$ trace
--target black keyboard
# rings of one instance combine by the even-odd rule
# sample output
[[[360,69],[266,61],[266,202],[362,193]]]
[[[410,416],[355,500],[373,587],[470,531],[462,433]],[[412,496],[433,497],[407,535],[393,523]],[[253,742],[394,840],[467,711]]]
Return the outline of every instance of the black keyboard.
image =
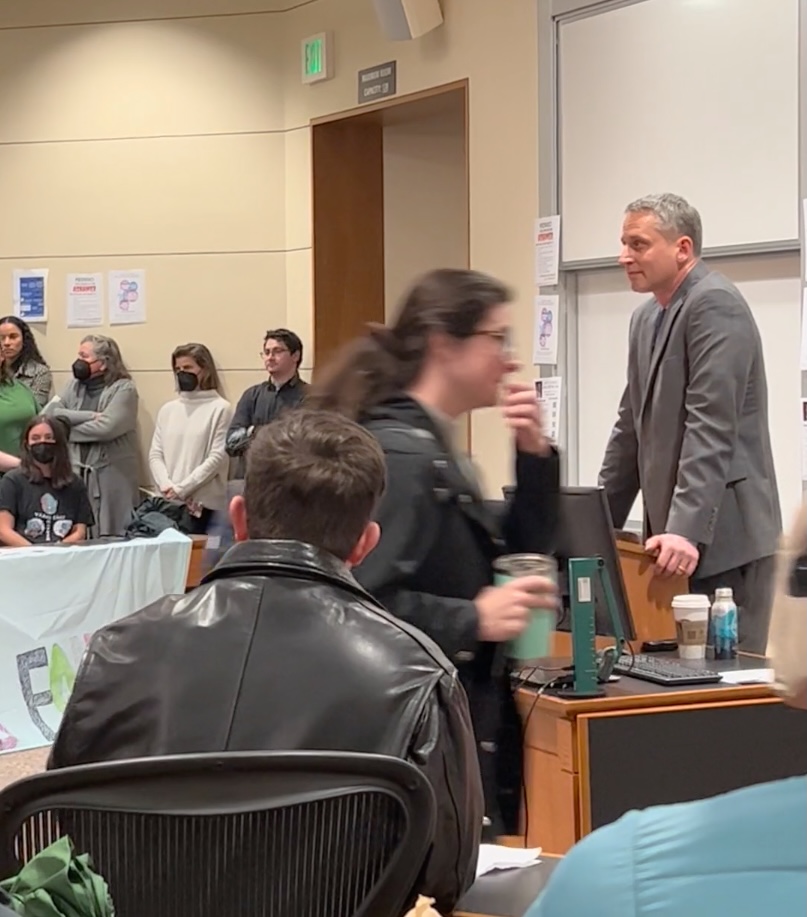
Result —
[[[614,667],[614,673],[625,675],[664,686],[681,686],[719,683],[723,676],[715,670],[697,668],[693,665],[687,665],[680,661],[648,654],[638,653],[634,655],[622,654]]]

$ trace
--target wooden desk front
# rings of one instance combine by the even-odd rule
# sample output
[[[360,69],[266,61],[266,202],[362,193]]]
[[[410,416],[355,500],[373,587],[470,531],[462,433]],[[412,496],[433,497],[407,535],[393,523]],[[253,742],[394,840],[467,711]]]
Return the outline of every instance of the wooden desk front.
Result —
[[[628,809],[710,795],[743,785],[807,772],[807,748],[795,740],[807,717],[784,706],[767,685],[707,686],[672,689],[626,677],[607,686],[605,698],[566,701],[523,687],[517,697],[525,728],[525,788],[524,829],[527,845],[565,853],[580,838]],[[680,795],[682,788],[663,785],[681,774],[671,773],[670,748],[663,745],[668,734],[675,743],[672,753],[690,742],[695,796]],[[746,742],[744,754],[728,753],[740,740]],[[760,659],[737,662],[743,668],[759,667]],[[698,785],[698,770],[715,779]],[[609,805],[610,791],[620,799]],[[592,785],[597,799],[592,811]],[[762,740],[776,747],[759,746]]]

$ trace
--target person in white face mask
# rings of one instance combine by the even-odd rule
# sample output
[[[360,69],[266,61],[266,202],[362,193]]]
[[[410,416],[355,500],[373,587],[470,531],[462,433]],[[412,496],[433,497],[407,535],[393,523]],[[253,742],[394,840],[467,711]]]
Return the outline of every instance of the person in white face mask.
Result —
[[[807,912],[807,777],[800,776],[753,786],[705,800],[635,811],[585,837],[560,863],[546,889],[526,917],[574,917],[579,914],[612,917],[663,915],[667,917],[771,917],[803,917]],[[776,689],[787,705],[807,710],[807,503],[779,550],[768,649],[774,668]],[[804,716],[793,716],[794,742],[804,741]]]

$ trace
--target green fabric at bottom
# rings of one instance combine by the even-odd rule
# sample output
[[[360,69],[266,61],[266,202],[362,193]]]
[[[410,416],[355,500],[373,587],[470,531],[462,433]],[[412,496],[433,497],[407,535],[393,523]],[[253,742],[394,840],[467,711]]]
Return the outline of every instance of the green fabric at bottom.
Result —
[[[87,853],[76,856],[69,837],[62,837],[32,858],[15,877],[0,882],[0,887],[11,897],[11,908],[24,917],[114,917],[114,909],[106,882],[92,870]]]

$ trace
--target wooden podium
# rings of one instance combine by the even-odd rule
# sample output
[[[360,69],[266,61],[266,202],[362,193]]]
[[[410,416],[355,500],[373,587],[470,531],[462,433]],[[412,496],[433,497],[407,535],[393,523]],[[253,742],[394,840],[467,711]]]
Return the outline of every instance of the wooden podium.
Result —
[[[642,642],[675,639],[676,631],[672,608],[673,596],[688,593],[690,580],[684,576],[674,576],[663,579],[654,575],[653,570],[654,561],[641,544],[617,538],[616,543],[626,594],[636,633],[634,650],[638,651]]]

